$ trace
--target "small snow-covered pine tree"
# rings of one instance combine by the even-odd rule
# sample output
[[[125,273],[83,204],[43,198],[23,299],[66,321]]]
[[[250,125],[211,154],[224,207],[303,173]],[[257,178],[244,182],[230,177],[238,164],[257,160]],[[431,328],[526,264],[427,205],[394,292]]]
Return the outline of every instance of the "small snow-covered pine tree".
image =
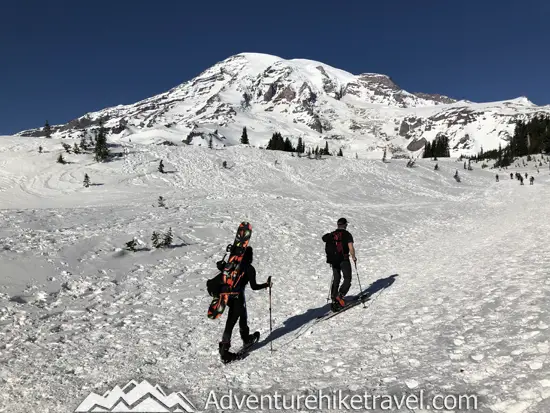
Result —
[[[171,227],[170,227],[168,232],[164,234],[162,245],[164,247],[168,247],[172,244],[173,238],[172,230]]]
[[[44,128],[45,137],[47,138],[51,138],[51,126],[50,126],[48,121],[46,119],[46,122]]]
[[[137,242],[135,238],[130,241],[126,243],[126,249],[131,250],[129,251],[135,252],[136,250],[135,246],[136,248]]]
[[[165,207],[164,198],[161,196],[159,196],[158,201],[158,207],[164,208]]]
[[[84,177],[84,179],[83,184],[85,188],[86,186],[86,188],[90,186],[90,179],[87,173],[86,173]]]
[[[153,247],[155,248],[159,248],[160,246],[160,238],[159,234],[155,231],[154,231],[151,238]]]
[[[107,132],[104,126],[102,121],[100,121],[99,131],[96,138],[95,151],[95,160],[98,162],[104,162],[109,158],[110,154],[107,142]]]
[[[62,154],[59,154],[58,158],[57,159],[57,163],[64,164],[66,164],[66,161],[64,159]]]
[[[248,145],[250,143],[249,140],[246,127],[244,127],[243,130],[241,138],[241,144],[246,144]]]
[[[43,147],[41,146],[39,146],[39,153],[42,153],[43,151]]]

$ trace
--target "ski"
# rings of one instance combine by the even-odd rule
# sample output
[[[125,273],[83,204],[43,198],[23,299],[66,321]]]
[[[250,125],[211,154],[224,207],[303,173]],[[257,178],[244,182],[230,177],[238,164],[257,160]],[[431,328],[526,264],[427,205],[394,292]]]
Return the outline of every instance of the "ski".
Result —
[[[238,283],[239,279],[242,275],[240,271],[240,266],[245,250],[249,243],[252,232],[252,228],[249,222],[242,222],[239,226],[233,243],[229,248],[230,256],[223,269],[222,274],[222,292],[217,296],[213,297],[208,309],[207,316],[211,319],[218,319],[223,313],[230,295],[234,294],[231,289]]]
[[[352,297],[345,305],[337,311],[329,311],[329,312],[317,317],[318,320],[326,320],[331,318],[356,306],[365,302],[369,300],[369,296],[365,294],[366,295],[360,295]]]

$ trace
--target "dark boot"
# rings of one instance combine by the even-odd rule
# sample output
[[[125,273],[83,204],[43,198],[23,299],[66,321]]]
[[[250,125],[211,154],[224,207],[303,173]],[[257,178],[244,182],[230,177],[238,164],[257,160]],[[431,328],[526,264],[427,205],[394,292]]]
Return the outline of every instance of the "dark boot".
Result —
[[[333,312],[336,312],[343,308],[345,305],[345,303],[342,297],[338,296],[335,296],[332,301],[331,308]]]
[[[223,363],[227,363],[232,361],[236,359],[237,355],[236,354],[229,351],[230,346],[230,342],[220,342],[219,345],[219,352]]]
[[[248,336],[243,338],[243,342],[245,346],[246,345],[252,344],[258,341],[259,341],[260,334],[259,332],[255,332],[252,334],[248,335]]]

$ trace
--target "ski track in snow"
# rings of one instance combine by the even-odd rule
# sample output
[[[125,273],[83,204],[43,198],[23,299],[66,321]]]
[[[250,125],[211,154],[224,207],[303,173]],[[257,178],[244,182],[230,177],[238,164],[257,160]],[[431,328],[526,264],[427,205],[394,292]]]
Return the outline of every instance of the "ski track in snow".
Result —
[[[56,165],[59,142],[39,140],[48,153],[38,155],[34,141],[2,137],[0,144],[0,222],[2,285],[0,297],[0,412],[72,412],[91,390],[102,393],[116,385],[142,378],[182,391],[193,400],[204,400],[210,388],[295,392],[318,389],[366,390],[379,393],[410,392],[420,389],[443,393],[476,392],[481,398],[480,412],[528,413],[549,411],[550,399],[548,308],[550,253],[546,239],[550,195],[548,170],[510,167],[509,171],[535,172],[535,185],[521,186],[502,170],[500,183],[494,183],[494,170],[462,170],[462,163],[440,159],[440,171],[434,172],[432,160],[420,160],[415,168],[406,168],[403,160],[380,161],[334,158],[318,161],[244,147],[213,151],[197,147],[129,146],[126,158],[99,166],[86,155],[67,155],[70,165]],[[269,337],[268,291],[246,291],[250,328],[262,332],[260,344],[245,360],[225,367],[220,363],[217,349],[225,320],[207,320],[206,312],[210,299],[204,287],[241,221],[251,221],[259,283],[273,276],[273,335]],[[327,311],[326,298],[331,275],[320,236],[331,230],[339,216],[347,217],[356,242],[361,287],[376,291],[367,302],[319,323],[315,318]],[[165,232],[171,226],[175,234],[173,249],[127,252],[119,249],[134,236],[149,244],[152,230]],[[85,171],[98,186],[81,187]],[[166,197],[166,209],[156,207],[158,195]],[[237,327],[233,337],[233,350],[241,346]],[[164,159],[166,174],[157,173],[158,160]],[[355,270],[350,295],[359,292]],[[463,180],[457,184],[451,176],[457,168]],[[220,167],[225,159],[232,169]]]

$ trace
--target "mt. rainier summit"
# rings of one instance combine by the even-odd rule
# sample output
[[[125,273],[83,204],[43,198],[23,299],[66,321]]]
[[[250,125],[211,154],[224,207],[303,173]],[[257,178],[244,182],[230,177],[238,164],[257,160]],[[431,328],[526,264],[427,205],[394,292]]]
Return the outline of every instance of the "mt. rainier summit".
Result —
[[[275,131],[296,142],[300,136],[307,145],[323,147],[327,139],[332,152],[342,147],[344,155],[372,152],[378,153],[387,146],[393,152],[422,150],[425,141],[432,141],[439,134],[449,136],[452,154],[476,154],[482,147],[487,150],[504,147],[513,131],[515,120],[530,118],[539,114],[550,114],[550,106],[539,107],[525,98],[489,103],[460,101],[441,95],[407,92],[394,83],[388,76],[370,73],[355,75],[313,60],[297,59],[287,60],[266,54],[245,53],[236,55],[216,64],[193,79],[163,93],[130,105],[121,105],[86,114],[63,125],[52,126],[53,137],[79,138],[84,135],[91,135],[102,119],[108,129],[110,140],[149,143],[171,142],[207,145],[207,141],[212,137],[214,146],[232,145],[239,143],[243,126],[247,128],[251,145],[265,146]],[[20,131],[19,136],[45,136],[43,128]]]

